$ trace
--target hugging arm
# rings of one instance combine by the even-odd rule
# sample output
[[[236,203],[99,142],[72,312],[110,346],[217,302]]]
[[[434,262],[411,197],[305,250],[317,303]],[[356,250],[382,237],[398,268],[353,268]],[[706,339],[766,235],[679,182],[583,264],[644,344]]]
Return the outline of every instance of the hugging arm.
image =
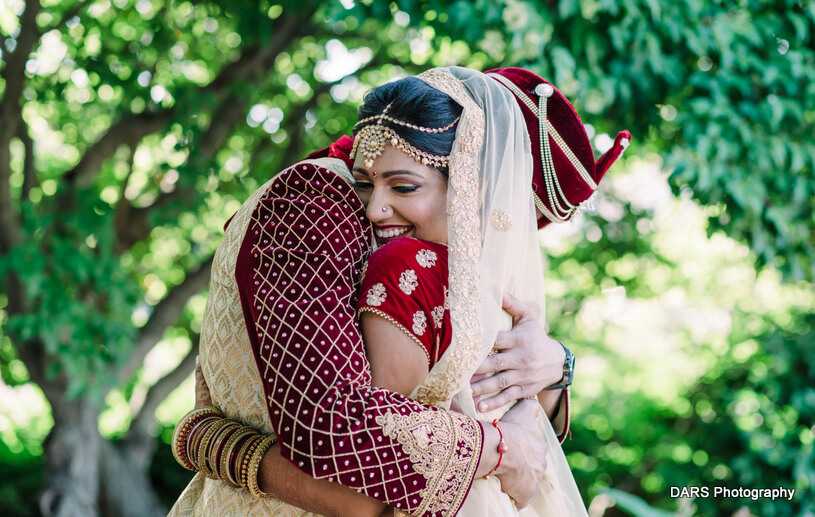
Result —
[[[488,412],[517,399],[536,397],[552,422],[553,428],[562,443],[569,431],[569,390],[543,390],[562,379],[565,354],[562,346],[548,335],[536,317],[532,309],[513,296],[505,294],[502,307],[514,318],[512,331],[498,333],[494,348],[498,353],[489,355],[478,368],[471,382],[471,386],[479,411]]]
[[[387,508],[385,504],[342,485],[312,478],[299,470],[281,456],[279,445],[274,445],[264,455],[258,473],[258,484],[263,492],[273,497],[316,514],[334,517],[375,517],[383,514]],[[213,405],[209,388],[205,380],[200,363],[196,362],[195,381],[196,409]]]
[[[236,278],[248,332],[268,406],[269,417],[279,439],[279,453],[293,467],[310,478],[337,483],[418,516],[441,512],[454,514],[463,502],[477,469],[482,446],[483,431],[476,420],[415,402],[400,394],[373,387],[354,311],[358,272],[367,255],[370,230],[362,206],[352,189],[341,177],[316,163],[301,163],[282,173],[255,207],[236,265]],[[415,440],[423,429],[430,447],[418,450]],[[260,482],[267,471],[264,458]]]
[[[371,367],[373,384],[407,395],[412,393],[428,374],[430,366],[443,354],[451,340],[451,327],[446,291],[448,273],[446,248],[433,243],[412,239],[400,239],[377,250],[369,260],[361,288],[358,309],[364,341]],[[501,480],[503,490],[515,499],[520,508],[526,505],[544,472],[546,451],[536,420],[541,408],[536,402],[524,401],[502,418],[502,428],[507,442],[512,445],[494,474]],[[484,445],[476,476],[481,477],[490,473],[499,461],[498,445],[500,437],[496,427],[484,425]]]

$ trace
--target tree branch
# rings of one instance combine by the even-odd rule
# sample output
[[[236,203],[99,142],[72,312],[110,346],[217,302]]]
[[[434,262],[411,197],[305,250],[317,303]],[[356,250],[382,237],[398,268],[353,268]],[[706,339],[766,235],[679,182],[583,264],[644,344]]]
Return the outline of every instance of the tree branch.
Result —
[[[2,78],[5,83],[3,95],[0,101],[0,226],[3,230],[0,234],[0,253],[7,253],[11,247],[20,242],[22,238],[22,231],[14,209],[9,181],[11,174],[9,145],[17,133],[19,127],[22,123],[22,106],[20,100],[25,80],[25,64],[32,49],[39,37],[36,31],[36,16],[40,9],[39,1],[29,1],[20,19],[21,29],[16,41],[15,51],[10,54],[4,51],[5,67],[2,71]]]
[[[194,156],[190,159],[194,164],[188,163],[185,168],[199,170],[205,166],[223,146],[239,121],[243,119],[247,102],[242,101],[235,96],[231,95],[222,102],[212,118],[212,122],[206,132],[200,137],[199,141],[195,146]],[[177,184],[174,190],[168,193],[160,195],[151,205],[144,207],[134,207],[122,196],[120,203],[125,203],[125,207],[120,209],[128,216],[117,220],[117,249],[121,251],[128,249],[134,244],[148,236],[151,228],[148,222],[149,215],[159,209],[172,205],[181,199],[194,199],[193,186]]]
[[[135,146],[147,135],[160,129],[173,118],[175,110],[171,109],[158,113],[147,113],[125,116],[116,123],[94,144],[87,150],[77,165],[65,174],[65,179],[70,186],[80,188],[89,186],[103,163],[121,145],[125,143]],[[260,75],[269,68],[278,54],[295,36],[300,31],[304,31],[309,24],[295,17],[286,17],[282,24],[275,26],[275,36],[267,47],[248,47],[237,61],[224,67],[216,78],[199,90],[213,94],[219,99],[229,91],[229,86],[236,81],[245,79],[252,74]]]
[[[308,101],[302,104],[296,106],[285,116],[291,125],[287,124],[289,136],[289,144],[280,162],[280,168],[286,167],[305,157],[302,147],[302,142],[305,130],[301,122],[305,117],[306,113],[316,105],[318,96],[328,91],[334,83],[322,83],[315,89],[314,94]]]
[[[37,174],[34,164],[34,146],[33,141],[29,135],[27,125],[23,121],[18,128],[18,135],[24,146],[25,153],[23,171],[24,177],[21,196],[21,200],[27,199],[31,190],[39,185]]]
[[[264,72],[271,68],[278,54],[292,42],[298,36],[310,33],[312,25],[308,19],[290,15],[284,14],[274,21],[273,31],[274,36],[266,47],[251,47],[245,51],[240,60],[224,68],[219,75],[207,88],[217,94],[226,90],[235,80],[244,80],[253,75]]]
[[[162,337],[167,328],[179,318],[189,298],[201,291],[209,282],[213,259],[212,255],[194,271],[189,272],[181,283],[171,289],[167,295],[154,308],[152,315],[144,326],[140,329],[137,339],[135,349],[124,366],[117,371],[117,379],[120,383],[129,379],[142,364],[145,356]]]
[[[171,109],[157,113],[144,113],[136,115],[127,115],[112,125],[104,135],[86,150],[78,164],[64,175],[64,179],[72,186],[84,188],[89,186],[100,169],[103,162],[113,154],[120,145],[125,144],[135,147],[144,137],[164,127],[172,118],[175,111]]]
[[[5,254],[21,242],[23,237],[21,224],[14,210],[10,184],[11,170],[10,142],[18,133],[18,129],[25,130],[22,114],[21,96],[25,80],[25,63],[39,37],[36,28],[36,17],[40,9],[39,1],[28,1],[20,20],[21,27],[14,52],[9,53],[3,48],[5,67],[2,71],[2,77],[5,82],[3,96],[0,102],[0,229],[0,253]],[[43,387],[46,392],[54,385],[45,379],[45,364],[46,356],[44,344],[37,339],[26,343],[14,343],[18,356],[26,366],[32,379]],[[4,290],[7,297],[6,313],[10,316],[22,313],[28,308],[23,284],[12,269],[4,277]],[[25,137],[23,141],[26,148],[24,170],[27,174],[30,167],[29,149]]]
[[[200,335],[193,336],[191,350],[174,369],[156,382],[148,391],[141,407],[133,419],[125,440],[134,436],[142,436],[149,435],[155,422],[155,412],[158,407],[174,389],[191,374],[195,366],[195,359],[198,354]]]
[[[136,148],[133,145],[130,149],[130,155],[128,161],[128,171],[126,177],[123,179],[119,194],[119,200],[115,209],[114,221],[115,233],[117,240],[117,247],[116,251],[117,255],[122,253],[126,248],[120,247],[121,241],[120,236],[127,234],[132,226],[129,220],[132,205],[126,197],[126,192],[133,170],[134,161]]]

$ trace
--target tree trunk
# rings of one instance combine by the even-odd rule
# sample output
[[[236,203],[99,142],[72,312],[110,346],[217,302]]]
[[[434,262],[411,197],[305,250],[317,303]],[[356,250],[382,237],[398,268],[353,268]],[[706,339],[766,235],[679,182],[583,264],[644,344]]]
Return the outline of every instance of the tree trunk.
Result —
[[[150,464],[156,445],[155,438],[149,435],[142,435],[116,442],[104,441],[101,448],[100,468],[104,481],[101,488],[100,513],[101,517],[165,517],[168,511],[158,500],[152,486],[150,478]]]
[[[101,438],[98,431],[98,421],[99,409],[83,399],[69,400],[51,397],[50,401],[54,420],[54,426],[44,445],[47,477],[45,490],[40,500],[40,509],[43,517],[98,517],[99,469],[99,457]]]

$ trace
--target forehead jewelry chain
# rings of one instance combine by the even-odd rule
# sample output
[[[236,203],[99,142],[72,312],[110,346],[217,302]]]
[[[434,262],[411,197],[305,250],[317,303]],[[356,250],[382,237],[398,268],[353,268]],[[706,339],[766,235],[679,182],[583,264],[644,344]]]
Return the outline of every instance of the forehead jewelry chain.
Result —
[[[389,127],[383,125],[381,121],[386,120],[391,123],[430,134],[437,134],[451,129],[459,120],[460,116],[446,126],[437,128],[428,128],[408,123],[387,115],[392,103],[387,105],[382,114],[362,119],[354,127],[376,120],[375,124],[368,125],[359,130],[355,138],[350,158],[354,159],[358,149],[365,158],[364,162],[367,168],[372,167],[374,160],[382,154],[388,143],[422,164],[438,168],[447,167],[448,157],[425,152],[415,147]]]

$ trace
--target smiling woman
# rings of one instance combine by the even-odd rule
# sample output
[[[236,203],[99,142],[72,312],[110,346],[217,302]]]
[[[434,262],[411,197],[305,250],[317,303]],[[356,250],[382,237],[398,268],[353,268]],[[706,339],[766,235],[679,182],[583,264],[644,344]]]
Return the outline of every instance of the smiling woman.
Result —
[[[381,155],[374,160],[372,167],[366,169],[362,157],[357,157],[353,168],[354,181],[353,186],[366,207],[366,214],[373,226],[377,244],[381,246],[401,237],[412,237],[440,243],[447,243],[447,222],[446,217],[447,179],[440,171],[416,161],[392,146],[387,146]]]
[[[401,237],[411,237],[439,243],[447,243],[447,220],[446,216],[448,156],[451,152],[462,107],[445,94],[417,78],[409,77],[374,89],[366,95],[364,103],[359,112],[359,121],[355,126],[356,139],[351,158],[355,158],[353,170],[354,180],[353,186],[366,207],[366,214],[373,226],[377,244],[381,246]]]

